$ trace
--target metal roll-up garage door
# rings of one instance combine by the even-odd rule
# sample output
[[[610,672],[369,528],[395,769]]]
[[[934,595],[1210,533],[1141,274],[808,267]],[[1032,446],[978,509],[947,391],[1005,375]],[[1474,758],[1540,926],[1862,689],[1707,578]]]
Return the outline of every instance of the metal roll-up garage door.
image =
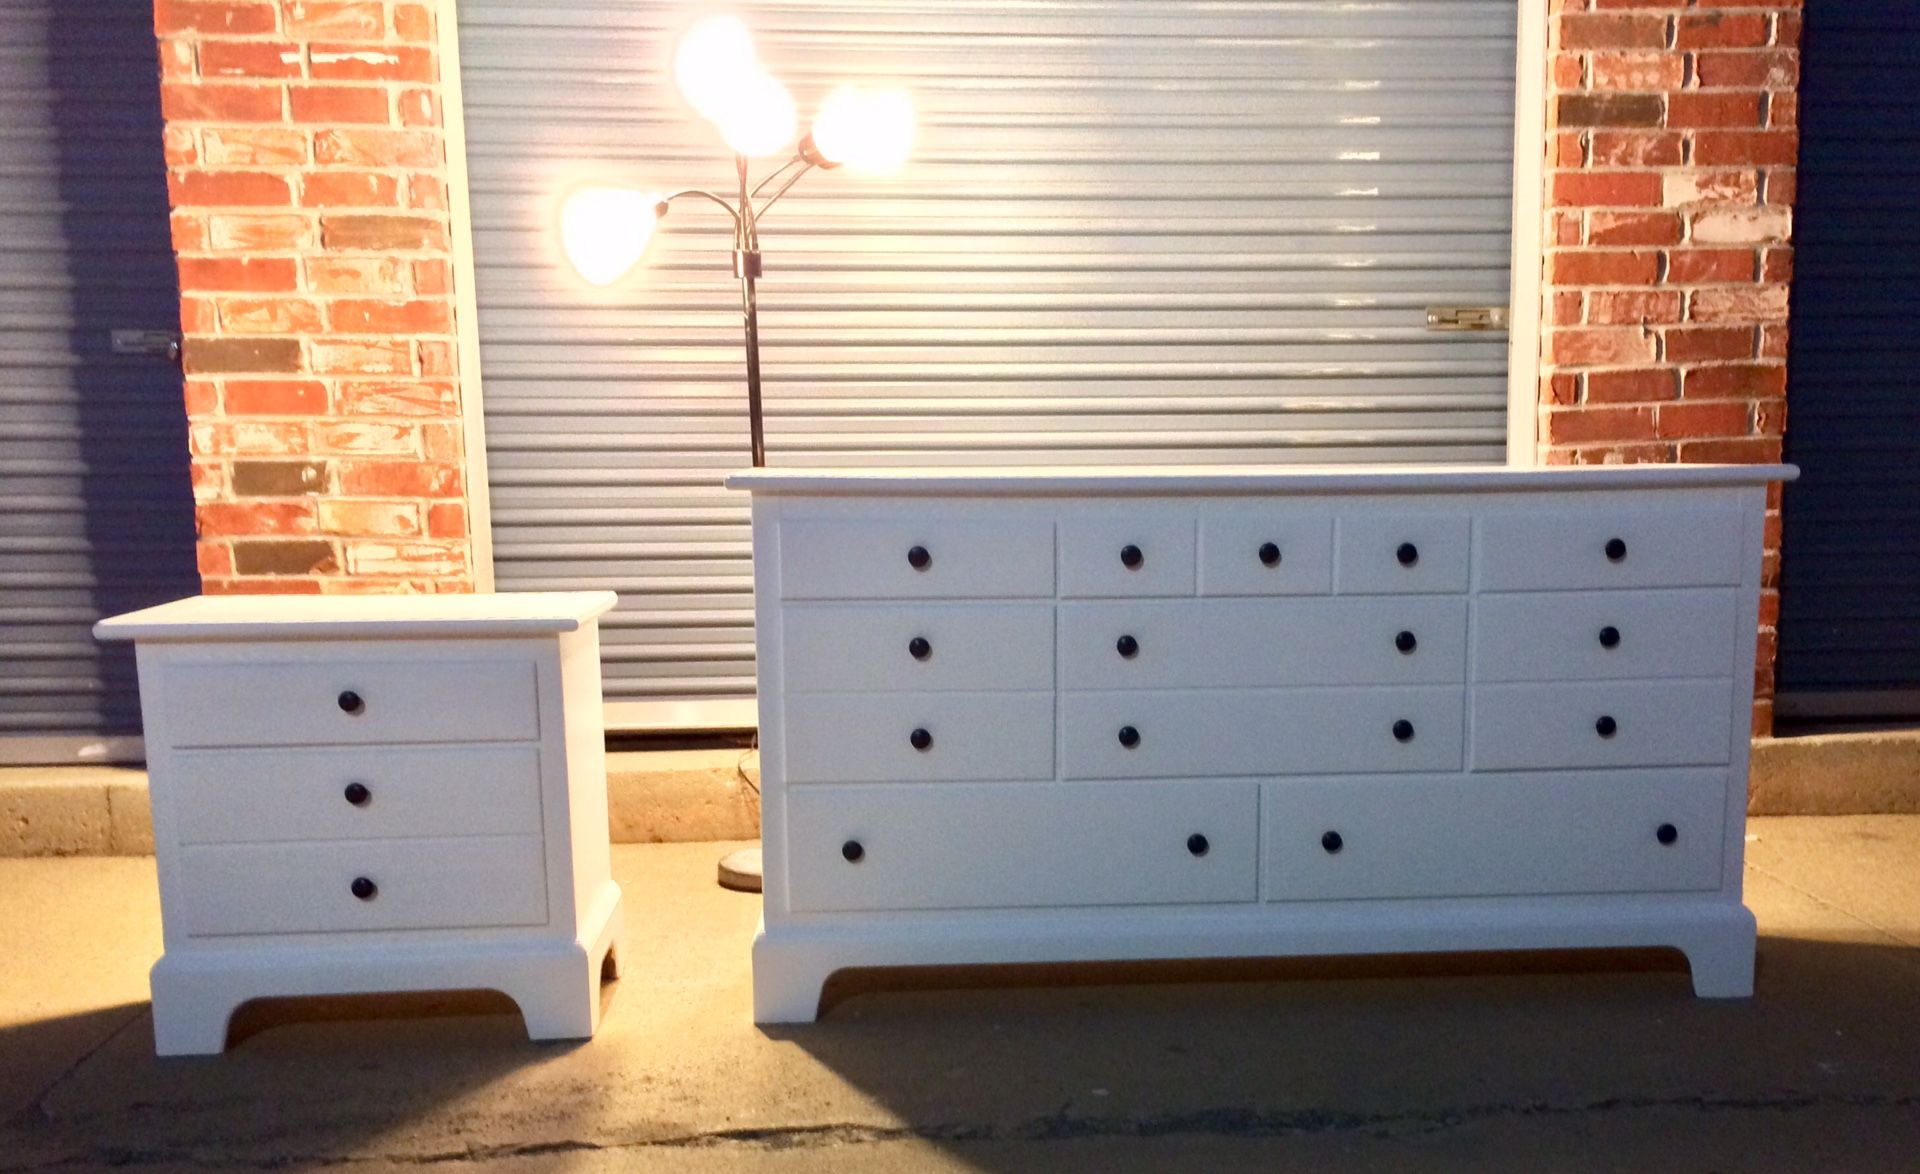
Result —
[[[895,177],[810,174],[765,221],[761,298],[770,464],[792,466],[1059,463],[1498,462],[1505,456],[1507,372],[1504,335],[1429,333],[1427,306],[1508,302],[1517,13],[1514,0],[1277,0],[1226,5],[1165,0],[1070,0],[1039,6],[968,0],[771,0],[739,7],[769,68],[791,87],[805,119],[832,86],[848,81],[900,83],[913,91],[920,123],[913,160]],[[748,698],[754,688],[746,502],[720,488],[724,473],[747,462],[743,349],[724,213],[677,203],[642,275],[608,292],[588,289],[563,268],[554,231],[560,197],[584,180],[655,189],[732,184],[732,161],[710,127],[683,109],[669,76],[672,47],[699,4],[460,0],[458,18],[496,583],[502,589],[609,587],[624,599],[602,630],[611,720],[715,713],[675,702]]]
[[[95,644],[89,628],[101,616],[199,592],[180,371],[163,351],[180,318],[171,248],[151,5],[108,0],[0,0],[0,507],[0,762],[119,759],[138,755],[139,711],[131,648]],[[152,331],[159,354],[115,354],[109,338],[115,329]]]
[[[1784,496],[1776,715],[1784,722],[1920,720],[1920,546],[1914,529],[1920,514],[1920,402],[1912,376],[1920,357],[1915,274],[1920,268],[1920,225],[1914,214],[1914,183],[1920,179],[1920,12],[1910,0],[1855,0],[1809,6],[1801,66],[1801,145],[1797,183],[1789,366],[1790,414],[1784,454],[1803,471]]]

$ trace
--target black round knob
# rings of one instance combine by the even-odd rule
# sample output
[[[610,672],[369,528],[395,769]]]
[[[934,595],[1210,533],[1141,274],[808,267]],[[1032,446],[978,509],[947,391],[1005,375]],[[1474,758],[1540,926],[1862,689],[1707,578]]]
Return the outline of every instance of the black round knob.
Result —
[[[1406,719],[1400,719],[1393,722],[1392,733],[1396,740],[1404,743],[1413,739],[1415,731],[1412,723]]]
[[[1343,837],[1336,831],[1330,830],[1323,833],[1320,842],[1323,850],[1329,854],[1339,853],[1343,846]]]
[[[1621,634],[1616,627],[1610,625],[1602,628],[1598,634],[1598,640],[1602,647],[1610,649],[1617,647],[1621,639]]]
[[[1417,647],[1417,638],[1410,630],[1402,630],[1395,636],[1395,646],[1402,654],[1409,654],[1415,651]]]
[[[924,546],[915,545],[908,550],[907,558],[910,566],[916,570],[925,570],[930,566],[931,560],[930,554]]]
[[[1130,544],[1123,547],[1120,553],[1120,557],[1124,566],[1130,570],[1137,570],[1142,566],[1144,559],[1143,553],[1138,546]]]
[[[913,748],[919,751],[926,751],[932,746],[932,738],[930,732],[924,728],[916,728],[910,734],[909,741]]]
[[[1412,567],[1418,561],[1419,555],[1417,547],[1412,543],[1401,543],[1396,550],[1396,558],[1402,566]]]
[[[1282,554],[1278,545],[1270,541],[1261,545],[1258,552],[1259,559],[1266,567],[1276,567],[1282,562]]]
[[[369,788],[365,784],[356,781],[348,784],[344,789],[344,798],[352,805],[359,807],[364,806],[370,801],[371,795]]]
[[[858,840],[849,840],[842,844],[841,853],[844,859],[850,863],[858,863],[864,858],[864,847]]]
[[[908,647],[910,654],[914,659],[923,661],[929,658],[931,653],[931,645],[925,638],[916,636],[910,640]]]
[[[1627,552],[1626,544],[1622,539],[1615,537],[1607,541],[1604,548],[1605,555],[1610,561],[1618,562],[1624,559]]]
[[[356,691],[348,690],[340,693],[337,699],[337,703],[341,711],[352,716],[358,716],[365,711],[365,701]]]
[[[1678,837],[1677,827],[1670,823],[1663,823],[1656,829],[1656,840],[1663,845],[1670,845],[1676,842]]]
[[[1140,732],[1134,727],[1129,725],[1121,727],[1118,733],[1118,741],[1124,747],[1130,749],[1135,748],[1141,740]]]
[[[1210,844],[1208,838],[1202,834],[1195,833],[1189,836],[1186,842],[1187,849],[1194,857],[1203,857],[1210,851]]]
[[[1601,738],[1610,738],[1614,736],[1618,727],[1616,720],[1611,715],[1602,715],[1595,723],[1595,730]]]
[[[1128,659],[1134,658],[1139,653],[1139,643],[1130,633],[1119,637],[1116,643],[1116,649],[1119,655]]]
[[[378,886],[369,878],[363,876],[354,878],[350,885],[350,890],[353,896],[362,901],[371,901],[378,895]]]

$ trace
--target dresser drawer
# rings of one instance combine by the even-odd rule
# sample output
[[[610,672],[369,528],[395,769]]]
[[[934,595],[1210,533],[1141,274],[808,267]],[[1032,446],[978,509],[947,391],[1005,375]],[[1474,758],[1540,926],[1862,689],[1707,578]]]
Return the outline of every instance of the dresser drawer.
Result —
[[[1048,779],[1053,777],[1053,693],[831,693],[791,695],[785,699],[785,777],[789,783]]]
[[[905,788],[820,788],[793,792],[787,799],[787,890],[793,912],[817,912],[1252,902],[1258,897],[1258,787],[1252,783],[1054,784],[1007,786],[959,785]]]
[[[455,839],[356,841],[325,843],[197,845],[181,849],[177,861],[186,932],[192,936],[210,936],[539,925],[548,919],[543,849],[538,836],[509,836]],[[355,895],[354,883],[363,878],[376,886],[368,900]]]
[[[1727,674],[1732,670],[1736,637],[1736,591],[1729,589],[1484,595],[1474,602],[1475,678],[1482,681],[1584,681],[1605,679],[1707,677]]]
[[[1054,683],[1054,612],[1052,604],[979,604],[891,603],[858,605],[792,604],[780,614],[785,685],[789,692],[853,691],[1048,690]]]
[[[1345,594],[1429,593],[1463,593],[1468,588],[1471,523],[1465,515],[1421,513],[1366,513],[1342,518],[1337,525],[1336,591]]]
[[[1547,510],[1494,514],[1482,520],[1479,584],[1482,591],[1519,591],[1594,588],[1711,586],[1741,583],[1744,513],[1738,506],[1676,501],[1668,505],[1607,506],[1578,510]]]
[[[158,690],[143,703],[163,714],[166,737],[174,747],[337,745],[408,742],[521,741],[539,738],[535,667],[531,659],[410,660],[397,650],[392,660],[357,655],[336,660],[243,663],[170,662],[158,670]]]
[[[1476,686],[1473,691],[1473,768],[1479,770],[1725,764],[1731,759],[1733,685],[1725,679],[1698,681]]]
[[[786,599],[894,599],[1051,597],[1054,592],[1053,522],[1016,519],[980,520],[934,517],[912,520],[791,518],[779,523],[780,594]]]
[[[1367,780],[1300,780],[1269,784],[1264,798],[1266,897],[1272,901],[1718,890],[1722,883],[1727,778],[1724,771],[1695,771]]]
[[[1059,526],[1060,560],[1060,594],[1064,597],[1192,596],[1196,585],[1195,521],[1190,517],[1143,516],[1138,518],[1116,517],[1064,517]]]
[[[1462,760],[1463,689],[1456,687],[1146,691],[1062,693],[1060,699],[1062,778],[1171,778],[1226,775],[1249,776],[1312,773],[1374,773],[1460,769]]]
[[[1237,513],[1202,517],[1199,530],[1199,593],[1212,596],[1325,595],[1332,589],[1332,520],[1327,517],[1273,516]]]
[[[1460,596],[1411,596],[1405,597],[1187,601],[1061,604],[1059,650],[1061,687],[1069,689],[1453,683],[1464,681],[1467,601]]]
[[[182,843],[372,839],[520,834],[537,835],[542,831],[539,747],[497,744],[493,746],[422,746],[338,749],[186,751],[175,754],[165,784],[170,789]]]

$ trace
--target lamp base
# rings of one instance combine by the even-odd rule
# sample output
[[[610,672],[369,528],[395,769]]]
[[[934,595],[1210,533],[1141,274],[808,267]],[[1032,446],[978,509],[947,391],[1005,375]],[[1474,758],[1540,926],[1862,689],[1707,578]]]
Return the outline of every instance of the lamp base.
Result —
[[[718,882],[721,887],[734,891],[760,893],[763,887],[762,850],[758,846],[736,850],[723,857],[718,865]]]

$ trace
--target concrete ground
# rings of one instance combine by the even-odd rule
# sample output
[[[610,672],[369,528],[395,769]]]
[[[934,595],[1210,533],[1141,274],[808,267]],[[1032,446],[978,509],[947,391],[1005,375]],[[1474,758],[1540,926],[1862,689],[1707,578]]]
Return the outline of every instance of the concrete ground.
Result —
[[[711,884],[720,844],[620,846],[614,857],[629,909],[625,961],[600,1037],[585,1045],[529,1045],[509,1004],[482,995],[288,1005],[248,1010],[223,1058],[155,1060],[144,977],[160,946],[152,860],[117,858],[0,860],[0,1169],[404,1169],[464,1165],[512,1170],[1178,1170],[1399,1169],[1916,1171],[1920,1157],[1920,816],[1761,819],[1753,821],[1746,889],[1762,929],[1757,997],[1736,1003],[1695,1001],[1676,957],[1633,954],[1033,970],[945,973],[943,984],[895,979],[851,983],[819,1025],[761,1031],[748,1021],[748,948],[758,901]]]

